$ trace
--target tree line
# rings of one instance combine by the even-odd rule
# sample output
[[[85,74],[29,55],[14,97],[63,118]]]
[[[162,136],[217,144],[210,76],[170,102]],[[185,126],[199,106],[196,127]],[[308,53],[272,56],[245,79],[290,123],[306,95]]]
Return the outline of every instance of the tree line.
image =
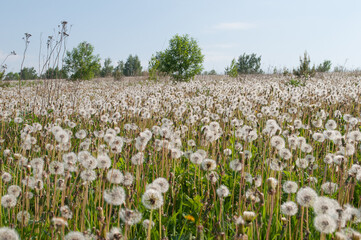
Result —
[[[64,59],[66,64],[61,70],[57,67],[47,69],[44,74],[39,75],[34,67],[24,67],[18,72],[11,72],[4,74],[3,79],[6,80],[18,80],[47,79],[80,79],[87,80],[96,77],[114,77],[119,79],[124,76],[138,76],[142,75],[142,67],[138,55],[129,55],[125,62],[123,61],[118,61],[117,65],[113,67],[111,58],[106,58],[103,65],[100,64],[100,59],[96,56],[82,56],[75,54],[72,52],[69,58]]]
[[[0,66],[0,79],[10,80],[49,79],[60,79],[87,80],[97,77],[113,77],[118,80],[125,76],[133,76],[148,75],[149,79],[155,80],[162,76],[169,76],[176,81],[187,81],[199,74],[212,75],[218,74],[215,70],[208,71],[203,72],[203,66],[204,56],[196,40],[187,34],[183,35],[175,35],[169,41],[169,45],[167,49],[163,51],[154,53],[149,62],[147,71],[143,71],[139,57],[131,54],[125,61],[121,60],[113,67],[111,58],[105,58],[103,65],[101,64],[99,55],[94,54],[94,47],[89,43],[85,41],[81,43],[70,51],[66,51],[65,40],[69,35],[66,21],[62,21],[59,26],[59,34],[55,42],[52,36],[48,36],[47,47],[47,53],[45,62],[40,71],[40,61],[39,64],[39,73],[37,73],[34,67],[23,67],[26,52],[31,34],[25,33],[25,49],[20,71],[5,74],[6,66],[4,63],[9,56],[17,54],[14,51],[6,57]],[[244,53],[237,58],[231,61],[230,65],[225,68],[225,74],[232,77],[236,77],[241,74],[260,74],[264,73],[261,67],[261,56],[257,56],[254,52],[250,54]],[[284,75],[291,74],[299,78],[308,78],[314,76],[316,72],[326,72],[330,71],[332,65],[330,60],[326,60],[318,66],[311,66],[310,56],[305,52],[304,56],[300,58],[300,65],[291,71],[285,68],[281,71]],[[280,70],[275,68],[272,73],[280,73]],[[64,55],[60,58],[62,51]],[[335,71],[339,70],[336,66]]]

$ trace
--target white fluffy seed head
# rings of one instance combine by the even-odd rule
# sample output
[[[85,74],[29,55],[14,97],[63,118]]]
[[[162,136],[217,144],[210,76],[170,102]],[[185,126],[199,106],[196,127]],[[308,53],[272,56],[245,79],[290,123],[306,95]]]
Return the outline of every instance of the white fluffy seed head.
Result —
[[[20,239],[19,235],[16,230],[6,227],[1,227],[0,230],[0,240],[18,240]]]
[[[283,185],[283,190],[284,192],[289,194],[291,193],[295,193],[297,192],[298,186],[296,182],[290,181],[286,181]]]
[[[152,210],[160,208],[163,205],[164,201],[163,202],[163,197],[160,192],[153,189],[149,189],[143,194],[142,198],[142,202],[145,207]]]
[[[297,193],[296,199],[298,203],[302,206],[307,207],[311,206],[316,199],[317,198],[317,194],[312,188],[308,187],[303,187],[305,188],[301,188]]]
[[[314,220],[314,225],[317,231],[321,232],[322,233],[329,234],[333,233],[336,229],[337,225],[335,220],[330,216],[326,214],[320,214],[322,215],[317,215]]]
[[[297,204],[296,203],[292,201],[290,201],[283,203],[281,206],[281,213],[287,216],[292,216],[296,214],[298,210]]]

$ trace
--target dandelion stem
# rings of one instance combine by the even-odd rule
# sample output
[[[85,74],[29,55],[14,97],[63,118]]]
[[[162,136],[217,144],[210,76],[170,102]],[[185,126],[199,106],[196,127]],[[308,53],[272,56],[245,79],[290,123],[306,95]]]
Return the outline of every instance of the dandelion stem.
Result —
[[[150,240],[151,238],[151,232],[152,220],[152,216],[153,210],[151,210],[150,213],[149,223],[148,227],[147,236],[147,240]]]

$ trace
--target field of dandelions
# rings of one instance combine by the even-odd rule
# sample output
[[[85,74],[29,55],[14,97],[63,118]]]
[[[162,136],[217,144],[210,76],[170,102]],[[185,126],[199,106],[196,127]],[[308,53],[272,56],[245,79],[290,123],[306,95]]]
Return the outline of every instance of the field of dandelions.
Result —
[[[57,81],[41,82],[23,86],[20,95],[17,87],[0,87],[0,240],[27,239],[60,239],[71,240],[94,239],[157,239],[161,240],[210,239],[288,239],[361,239],[361,201],[360,131],[361,83],[359,76],[331,75],[322,78],[309,80],[305,86],[297,87],[288,84],[284,77],[256,76],[241,80],[223,78],[211,79],[198,78],[188,83],[151,82],[141,81],[115,82],[110,80],[75,82]]]

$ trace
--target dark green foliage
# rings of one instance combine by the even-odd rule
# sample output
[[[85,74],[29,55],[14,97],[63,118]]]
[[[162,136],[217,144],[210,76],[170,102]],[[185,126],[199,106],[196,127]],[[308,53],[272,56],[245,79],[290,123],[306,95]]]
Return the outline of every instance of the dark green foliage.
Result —
[[[293,70],[293,74],[300,78],[302,77],[306,79],[307,79],[314,76],[316,72],[315,67],[314,65],[311,69],[311,64],[310,57],[305,50],[303,60],[301,56],[300,59],[300,64],[298,68]]]
[[[94,47],[90,44],[84,41],[85,42],[80,43],[77,48],[73,48],[71,52],[68,51],[66,55],[67,55],[64,61],[66,65],[65,67],[71,74],[71,78],[75,80],[76,79],[88,80],[93,78],[97,74],[100,72],[100,59],[98,55],[93,55]]]
[[[304,82],[303,84],[299,79],[290,79],[288,83],[286,84],[289,85],[296,87],[303,86],[304,86]]]
[[[19,73],[9,72],[7,75],[6,73],[5,80],[20,80],[20,76]]]
[[[217,72],[213,69],[211,70],[208,72],[209,71],[205,71],[204,70],[203,75],[217,75]]]
[[[119,61],[117,66],[114,69],[112,74],[115,80],[119,80],[122,79],[123,75],[124,77],[123,71],[124,73],[124,63],[123,61]]]
[[[290,72],[290,70],[288,68],[284,67],[283,70],[282,74],[284,75],[282,76],[287,76],[292,75]]]
[[[190,38],[188,34],[181,36],[177,34],[169,42],[169,47],[163,52],[158,52],[155,57],[153,57],[149,65],[151,66],[149,72],[153,71],[157,71],[168,74],[176,81],[188,81],[196,75],[201,73],[203,69],[202,63],[204,59],[204,55],[202,55],[201,50],[196,40],[192,38]]]
[[[134,56],[134,57],[131,55],[129,55],[126,62],[125,62],[123,70],[123,74],[126,76],[137,76],[141,75],[142,69],[142,67],[139,59],[137,55]]]
[[[230,66],[228,67],[226,67],[225,72],[225,74],[229,76],[234,78],[238,76],[238,66],[235,59],[233,59]]]
[[[330,60],[324,60],[324,62],[317,67],[316,72],[329,72],[331,68],[331,66],[332,64]]]
[[[25,67],[19,72],[21,73],[19,73],[21,80],[28,80],[37,79],[38,77],[35,69],[34,68],[34,67],[29,68]]]
[[[2,80],[5,75],[5,69],[1,71],[0,72],[0,82]]]
[[[51,68],[47,69],[47,70],[42,76],[43,79],[66,79],[68,78],[68,74],[66,70],[67,69],[60,69],[57,67],[53,68]]]
[[[257,57],[257,55],[253,53],[249,55],[245,53],[243,55],[239,56],[237,64],[238,66],[238,73],[243,74],[260,74],[264,72],[261,69],[261,56]]]
[[[160,64],[160,59],[156,56],[155,57],[154,54],[149,62],[149,66],[148,70],[149,74],[149,79],[152,80],[157,80],[159,66]]]
[[[104,65],[100,72],[100,76],[103,77],[107,77],[111,76],[114,68],[111,64],[112,62],[110,58],[106,58],[104,61]]]

